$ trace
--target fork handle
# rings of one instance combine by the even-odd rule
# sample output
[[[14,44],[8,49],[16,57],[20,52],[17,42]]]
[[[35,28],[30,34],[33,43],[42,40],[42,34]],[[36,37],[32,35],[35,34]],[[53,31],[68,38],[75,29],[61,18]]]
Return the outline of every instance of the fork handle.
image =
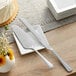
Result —
[[[53,68],[53,64],[50,62],[41,54],[36,50],[35,51],[43,60],[48,66],[49,68]]]

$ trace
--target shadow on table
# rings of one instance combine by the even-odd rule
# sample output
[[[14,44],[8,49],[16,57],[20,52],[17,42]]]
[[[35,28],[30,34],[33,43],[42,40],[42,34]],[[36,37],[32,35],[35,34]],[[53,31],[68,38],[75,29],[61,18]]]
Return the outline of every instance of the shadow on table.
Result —
[[[0,76],[10,76],[10,75],[9,71],[8,73],[0,73]]]
[[[76,71],[75,73],[68,75],[66,76],[76,76]]]

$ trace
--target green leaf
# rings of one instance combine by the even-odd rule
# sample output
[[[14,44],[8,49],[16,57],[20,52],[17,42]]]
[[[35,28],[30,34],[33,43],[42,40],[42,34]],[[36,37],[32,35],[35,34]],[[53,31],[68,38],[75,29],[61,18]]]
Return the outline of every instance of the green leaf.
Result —
[[[5,27],[5,30],[9,30],[9,28],[7,24]]]

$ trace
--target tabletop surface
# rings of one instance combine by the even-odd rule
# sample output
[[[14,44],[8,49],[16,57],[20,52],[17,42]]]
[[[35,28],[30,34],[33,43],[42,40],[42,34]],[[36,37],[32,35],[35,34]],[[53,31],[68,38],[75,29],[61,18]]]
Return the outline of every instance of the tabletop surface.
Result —
[[[19,51],[15,42],[9,45],[13,46],[12,47],[12,48],[14,51],[15,56],[16,60],[15,66],[11,69],[11,71],[5,74],[0,74],[0,76],[50,76],[48,75],[53,76],[76,76],[75,72],[76,74],[76,22],[68,25],[66,25],[64,26],[48,32],[46,33],[45,34],[48,40],[48,41],[52,46],[60,55],[73,69],[74,70],[70,73],[67,72],[62,66],[54,55],[50,51],[45,49],[40,51],[40,53],[44,55],[48,60],[54,64],[54,68],[52,69],[48,69],[48,68],[40,58],[35,52],[33,53],[22,56],[20,55]]]

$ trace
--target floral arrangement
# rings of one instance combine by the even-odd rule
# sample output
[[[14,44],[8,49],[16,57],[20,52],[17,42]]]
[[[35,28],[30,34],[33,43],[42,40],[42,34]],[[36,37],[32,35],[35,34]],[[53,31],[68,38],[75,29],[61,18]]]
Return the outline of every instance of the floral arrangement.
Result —
[[[3,73],[10,71],[10,70],[14,64],[15,63],[15,59],[14,54],[12,49],[10,48],[9,43],[5,35],[6,34],[1,34],[2,36],[0,38],[0,72]]]

